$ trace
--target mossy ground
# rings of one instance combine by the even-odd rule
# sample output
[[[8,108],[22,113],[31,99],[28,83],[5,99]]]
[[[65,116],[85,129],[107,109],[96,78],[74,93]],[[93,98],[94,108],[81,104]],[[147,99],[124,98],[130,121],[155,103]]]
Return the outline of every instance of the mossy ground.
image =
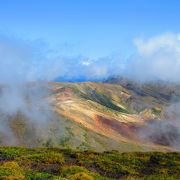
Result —
[[[160,179],[164,180],[167,179],[180,179],[180,153],[172,152],[167,153],[153,152],[140,153],[136,152],[132,153],[121,153],[117,151],[111,151],[100,153],[95,152],[91,151],[74,151],[69,149],[47,148],[36,148],[32,149],[17,147],[0,147],[0,179],[21,179],[36,180],[44,179],[42,180],[50,179],[54,180],[58,179],[65,180],[97,180],[120,179],[125,179],[129,180],[134,179],[151,179],[149,180]]]

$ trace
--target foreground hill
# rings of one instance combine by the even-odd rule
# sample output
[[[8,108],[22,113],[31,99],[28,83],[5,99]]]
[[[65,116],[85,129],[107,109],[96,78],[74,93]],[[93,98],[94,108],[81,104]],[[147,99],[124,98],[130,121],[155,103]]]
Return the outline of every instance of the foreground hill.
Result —
[[[66,149],[50,148],[42,148],[30,149],[14,147],[0,147],[0,179],[14,179],[21,180],[25,179],[30,180],[44,180],[48,179],[55,180],[61,179],[62,180],[105,180],[122,179],[126,180],[139,179],[160,179],[164,180],[169,179],[176,180],[180,178],[180,163],[180,153],[167,153],[151,152],[141,153],[137,152],[131,153],[120,153],[116,151],[108,151],[101,153],[90,151],[74,151]]]

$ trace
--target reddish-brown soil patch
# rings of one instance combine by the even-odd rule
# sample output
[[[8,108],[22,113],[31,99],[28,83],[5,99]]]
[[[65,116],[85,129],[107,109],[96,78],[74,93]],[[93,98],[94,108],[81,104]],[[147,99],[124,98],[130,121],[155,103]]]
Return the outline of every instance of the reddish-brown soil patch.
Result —
[[[115,119],[111,119],[98,115],[97,116],[96,114],[95,119],[97,123],[103,125],[101,126],[106,126],[106,128],[112,129],[118,133],[126,137],[127,137],[131,138],[136,139],[136,132],[138,131],[138,127],[134,125],[125,123],[123,122],[121,122]]]

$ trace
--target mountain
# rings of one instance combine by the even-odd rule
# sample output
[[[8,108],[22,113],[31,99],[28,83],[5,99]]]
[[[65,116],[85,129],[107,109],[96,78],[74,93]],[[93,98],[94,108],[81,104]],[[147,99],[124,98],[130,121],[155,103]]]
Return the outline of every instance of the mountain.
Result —
[[[138,96],[139,99],[139,97],[150,96],[155,98],[159,101],[164,102],[169,102],[173,100],[174,102],[176,101],[177,103],[180,99],[180,84],[178,83],[167,82],[163,81],[157,80],[146,82],[138,82],[131,79],[126,78],[116,76],[118,77],[114,77],[108,78],[105,82],[105,83],[116,84],[118,84],[122,86],[133,93],[133,94]]]
[[[175,86],[163,84],[148,84],[140,85],[127,80],[117,79],[110,79],[102,83],[92,82],[70,83],[64,83],[55,82],[49,83],[52,92],[48,98],[48,100],[53,107],[54,114],[51,120],[46,127],[41,126],[38,130],[34,125],[29,125],[21,113],[19,113],[15,116],[11,117],[10,126],[12,133],[16,140],[15,145],[21,145],[31,147],[35,147],[39,146],[69,148],[84,150],[89,149],[99,151],[111,150],[128,151],[177,151],[178,147],[170,142],[178,142],[180,134],[177,128],[172,125],[168,125],[168,131],[149,134],[148,127],[155,123],[155,127],[161,127],[165,120],[166,116],[164,109],[170,105],[173,98],[179,98],[179,86]],[[6,145],[5,137],[1,136],[2,144]]]
[[[84,82],[86,83],[54,83],[53,88],[54,92],[52,97],[56,112],[68,120],[81,126],[81,129],[74,131],[72,127],[71,132],[75,131],[73,138],[77,137],[79,133],[83,144],[80,144],[81,148],[92,148],[98,150],[116,149],[124,151],[169,150],[173,147],[168,147],[167,137],[164,137],[164,141],[158,136],[153,138],[149,141],[144,142],[140,137],[146,126],[147,122],[158,121],[164,118],[163,108],[170,104],[170,100],[165,98],[166,96],[160,94],[158,97],[154,96],[156,93],[154,89],[152,90],[149,88],[142,90],[147,94],[140,94],[136,92],[136,88],[132,89],[131,90],[124,86],[119,84]],[[87,132],[82,135],[82,128]],[[179,137],[179,133],[174,135]],[[69,137],[69,144],[70,142],[72,139]],[[168,95],[168,93],[164,93]],[[171,132],[169,132],[171,136]]]

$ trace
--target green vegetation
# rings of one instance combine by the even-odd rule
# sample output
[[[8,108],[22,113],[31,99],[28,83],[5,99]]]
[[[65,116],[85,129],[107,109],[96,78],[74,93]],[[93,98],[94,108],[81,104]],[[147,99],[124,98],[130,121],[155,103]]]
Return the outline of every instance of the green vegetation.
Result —
[[[0,170],[0,178],[5,179],[5,177],[9,177],[9,179],[14,179],[12,178],[20,179],[24,179],[24,176],[22,168],[19,166],[17,162],[13,161],[7,161],[9,162],[5,162],[1,163]]]
[[[58,180],[103,180],[118,179],[120,178],[129,180],[138,179],[145,179],[149,180],[160,179],[164,180],[167,179],[180,179],[180,153],[174,152],[165,153],[155,152],[141,152],[121,153],[117,151],[110,151],[99,153],[92,151],[74,151],[69,149],[47,148],[38,148],[32,149],[16,147],[0,147],[0,179],[10,179],[45,180],[47,179]]]
[[[102,93],[98,92],[96,92],[94,91],[93,93],[88,95],[89,94],[82,94],[81,96],[82,98],[96,102],[100,104],[113,110],[118,111],[124,113],[130,113],[127,110],[115,105],[116,104],[112,103],[111,99]]]

